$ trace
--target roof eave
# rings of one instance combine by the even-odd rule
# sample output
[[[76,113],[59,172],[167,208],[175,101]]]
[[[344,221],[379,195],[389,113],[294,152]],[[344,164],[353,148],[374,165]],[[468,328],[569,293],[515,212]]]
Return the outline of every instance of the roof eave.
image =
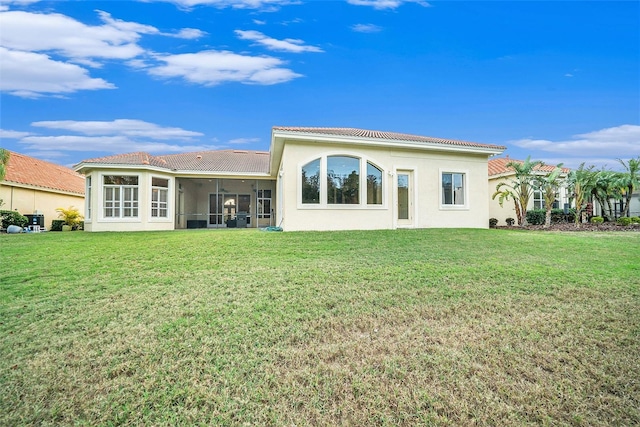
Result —
[[[278,130],[274,130],[272,140],[272,149],[275,141],[289,139],[317,142],[340,144],[364,145],[384,147],[442,151],[455,152],[468,152],[480,154],[493,155],[501,154],[507,148],[500,146],[493,147],[487,146],[472,146],[435,143],[389,139],[384,139],[368,138],[340,135],[327,135],[314,133]]]
[[[170,168],[166,167],[167,168],[149,165],[129,164],[123,164],[82,162],[74,166],[73,170],[79,173],[84,173],[82,172],[86,170],[101,169],[122,169],[141,170],[139,169],[161,172],[165,173],[173,171]]]

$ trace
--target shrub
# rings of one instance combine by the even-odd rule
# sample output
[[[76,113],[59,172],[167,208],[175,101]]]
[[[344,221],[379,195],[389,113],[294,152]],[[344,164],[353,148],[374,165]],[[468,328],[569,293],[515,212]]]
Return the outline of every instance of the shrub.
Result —
[[[506,222],[508,226],[513,226],[515,223],[515,219],[510,217],[506,219]]]
[[[52,220],[51,229],[49,230],[54,231],[62,231],[62,227],[65,223],[65,221],[63,220]]]
[[[15,225],[21,227],[25,227],[28,223],[28,218],[24,216],[17,212],[8,210],[0,210],[0,216],[2,227],[6,229],[9,225]]]
[[[489,220],[489,224],[490,228],[494,228],[496,227],[498,223],[498,219],[494,218],[490,218]]]
[[[635,224],[640,224],[640,217],[634,216],[636,217],[631,217],[631,222]]]
[[[617,224],[623,226],[629,226],[632,222],[632,218],[628,217],[620,217],[616,222]]]
[[[575,218],[575,209],[572,208],[568,210],[568,212],[565,218],[564,209],[552,209],[551,214],[551,222],[553,223],[570,222],[574,222]]]
[[[535,210],[530,210],[526,212],[526,218],[528,223],[532,225],[541,225],[545,223],[546,210],[542,209],[533,209]]]
[[[59,218],[63,220],[65,224],[70,226],[75,229],[83,219],[83,216],[79,212],[77,208],[71,206],[67,209],[63,208],[57,208],[56,210],[59,214]]]
[[[591,218],[590,222],[596,224],[602,224],[604,222],[604,218],[600,216],[595,216]]]

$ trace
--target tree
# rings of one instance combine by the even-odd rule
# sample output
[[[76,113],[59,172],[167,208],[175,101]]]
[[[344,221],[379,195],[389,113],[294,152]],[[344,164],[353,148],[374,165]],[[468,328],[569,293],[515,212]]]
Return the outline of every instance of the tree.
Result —
[[[6,175],[6,167],[8,163],[10,155],[9,151],[3,148],[0,148],[0,183],[3,181]],[[0,205],[1,207],[4,203],[2,199],[0,199]]]
[[[499,202],[501,206],[506,199],[513,198],[517,217],[519,225],[523,226],[527,226],[526,214],[526,210],[533,193],[535,176],[534,169],[543,163],[540,161],[531,161],[530,156],[523,162],[517,161],[511,161],[505,165],[508,168],[512,168],[515,172],[514,178],[500,183],[496,186],[496,191],[491,198],[495,199],[499,194]]]
[[[578,169],[571,171],[568,178],[569,190],[572,198],[574,199],[576,212],[575,221],[575,226],[579,228],[581,213],[586,204],[588,198],[596,184],[598,178],[599,172],[593,170],[594,166],[592,165],[585,168],[585,163],[583,162]]]
[[[625,198],[625,205],[624,210],[621,216],[629,216],[629,211],[632,194],[636,189],[640,188],[640,157],[635,159],[631,159],[626,162],[618,158],[618,160],[626,170],[620,174],[617,183],[622,190]]]
[[[10,155],[9,151],[3,148],[0,148],[0,181],[4,180],[6,173],[6,167],[8,163]]]
[[[553,171],[543,176],[538,177],[536,180],[536,187],[542,192],[545,204],[546,211],[544,228],[548,228],[551,223],[551,213],[553,205],[556,199],[557,194],[562,182],[560,175],[562,172],[562,163],[557,165]]]
[[[613,172],[602,169],[598,174],[594,187],[592,190],[591,194],[598,202],[602,209],[602,216],[608,221],[612,221],[614,218],[613,207],[611,201],[612,199],[619,200],[623,197],[617,182],[618,176]]]

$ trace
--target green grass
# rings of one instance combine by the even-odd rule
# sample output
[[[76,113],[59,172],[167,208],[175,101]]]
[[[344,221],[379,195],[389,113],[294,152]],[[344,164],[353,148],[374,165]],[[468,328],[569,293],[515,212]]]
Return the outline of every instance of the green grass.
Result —
[[[500,230],[414,230],[314,233],[266,233],[253,230],[147,232],[143,233],[48,233],[0,236],[0,425],[474,425],[640,425],[640,233],[559,233]]]

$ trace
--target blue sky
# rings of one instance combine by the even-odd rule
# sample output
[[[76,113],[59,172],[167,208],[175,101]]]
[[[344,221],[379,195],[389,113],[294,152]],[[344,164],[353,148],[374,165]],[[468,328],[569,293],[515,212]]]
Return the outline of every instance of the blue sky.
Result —
[[[640,2],[634,1],[615,2],[545,1],[417,1],[385,0],[308,1],[274,0],[2,1],[0,7],[0,147],[69,166],[88,158],[135,151],[163,154],[210,149],[269,150],[271,126],[353,127],[506,145],[506,154],[521,159],[528,157],[576,168],[581,162],[618,169],[617,158],[640,157]]]

